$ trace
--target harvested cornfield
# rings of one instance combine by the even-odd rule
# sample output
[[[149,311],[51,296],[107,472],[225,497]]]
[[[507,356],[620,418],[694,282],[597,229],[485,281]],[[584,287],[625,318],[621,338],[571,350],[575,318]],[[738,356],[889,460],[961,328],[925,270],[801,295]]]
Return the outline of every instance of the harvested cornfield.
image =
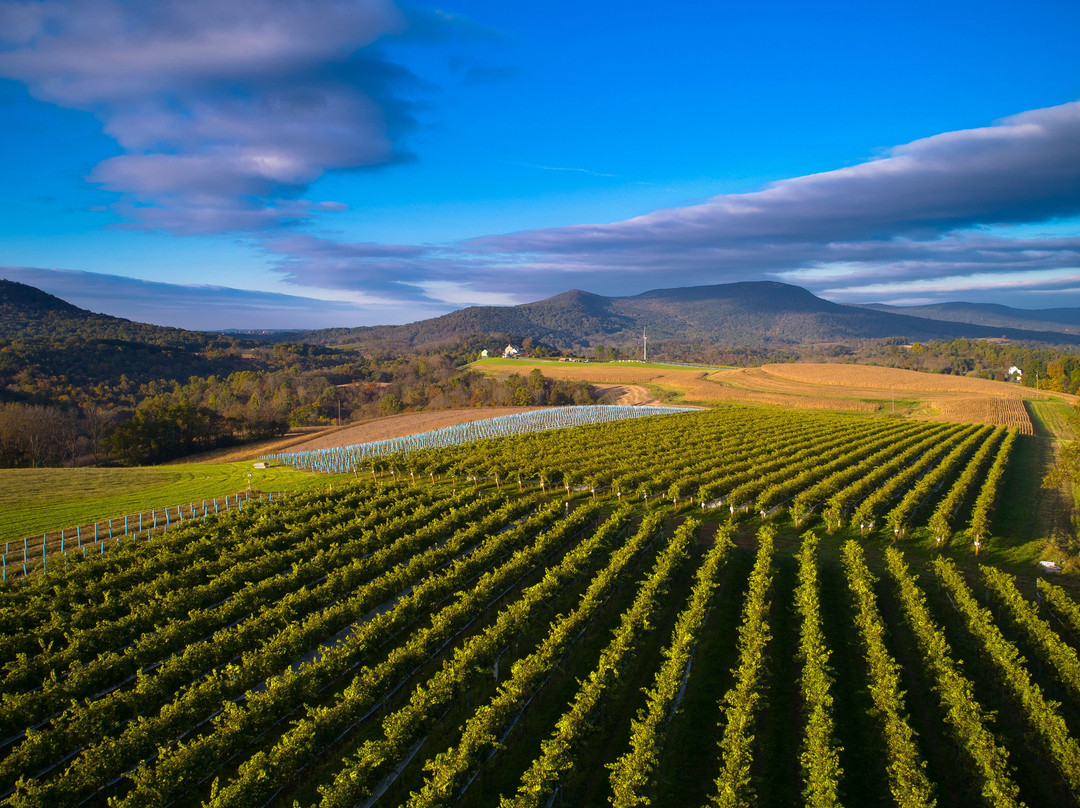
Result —
[[[1054,398],[1075,404],[1079,397],[1036,390],[1016,384],[969,377],[927,373],[887,367],[823,363],[771,364],[760,367],[718,370],[687,367],[638,365],[631,363],[591,363],[573,364],[524,360],[512,366],[512,372],[527,373],[535,367],[551,378],[621,385],[634,384],[648,385],[655,391],[669,391],[681,397],[682,402],[703,404],[731,402],[814,410],[903,413],[913,417],[1017,427],[1025,435],[1034,431],[1023,401]],[[488,367],[479,362],[476,367],[499,376],[511,372],[506,365]]]
[[[939,411],[941,420],[974,423],[982,423],[1014,427],[1022,434],[1031,435],[1035,432],[1022,398],[994,398],[984,397],[950,398],[943,397],[935,401],[935,407]]]
[[[786,398],[786,406],[804,407],[807,401],[846,397],[862,402],[879,402],[878,407],[900,399],[906,402],[905,410],[918,417],[973,423],[1014,426],[1024,434],[1033,434],[1033,426],[1023,402],[1027,399],[1048,399],[1050,394],[1018,385],[976,378],[925,373],[894,368],[844,364],[776,364],[755,368],[720,371],[708,376],[711,381],[750,393]],[[1078,397],[1054,394],[1073,403]],[[918,402],[918,406],[909,406],[912,401]]]
[[[796,384],[840,387],[855,391],[896,391],[938,393],[961,393],[969,395],[984,395],[992,397],[1043,398],[1049,394],[1015,384],[972,377],[920,372],[897,368],[850,364],[812,363],[766,364],[759,369],[763,375]]]

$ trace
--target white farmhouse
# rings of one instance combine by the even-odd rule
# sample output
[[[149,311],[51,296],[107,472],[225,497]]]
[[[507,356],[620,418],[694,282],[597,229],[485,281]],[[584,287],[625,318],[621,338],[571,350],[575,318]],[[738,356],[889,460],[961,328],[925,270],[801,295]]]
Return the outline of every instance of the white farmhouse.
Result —
[[[1015,366],[1011,366],[1008,371],[1009,380],[1018,382],[1022,381],[1022,370]]]
[[[520,352],[509,343],[504,350],[502,354],[503,358],[511,358],[516,357]]]

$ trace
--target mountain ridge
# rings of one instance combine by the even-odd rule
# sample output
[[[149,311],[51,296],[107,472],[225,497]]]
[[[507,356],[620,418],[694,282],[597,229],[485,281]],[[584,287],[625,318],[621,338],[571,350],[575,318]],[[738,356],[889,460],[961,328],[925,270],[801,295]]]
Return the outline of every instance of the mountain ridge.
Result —
[[[1074,333],[1059,330],[954,321],[836,303],[819,298],[804,288],[774,281],[750,281],[727,284],[652,290],[631,296],[609,297],[574,289],[543,300],[512,306],[473,306],[438,317],[397,326],[366,326],[350,329],[327,329],[293,333],[290,338],[331,344],[368,343],[392,349],[430,345],[474,335],[504,335],[517,340],[527,338],[560,349],[582,349],[599,344],[626,345],[638,342],[644,329],[652,340],[694,341],[703,340],[732,345],[802,345],[864,339],[901,339],[912,341],[1001,338],[1061,344],[1080,344],[1080,328]]]
[[[708,342],[737,346],[794,346],[858,340],[902,339],[906,341],[1001,338],[1057,344],[1080,344],[1080,309],[1023,310],[985,304],[954,303],[912,308],[882,305],[845,305],[821,299],[804,288],[775,281],[749,281],[733,283],[651,290],[630,296],[604,296],[575,288],[545,299],[513,306],[475,306],[409,324],[276,332],[265,336],[236,331],[245,337],[277,342],[306,342],[326,345],[361,344],[373,350],[401,350],[423,348],[472,337],[525,338],[559,349],[580,349],[602,344],[621,346],[639,343],[644,330],[652,341]],[[70,335],[96,339],[126,340],[191,349],[223,337],[219,334],[150,325],[87,311],[26,284],[0,279],[0,340]],[[912,310],[928,316],[913,316]]]

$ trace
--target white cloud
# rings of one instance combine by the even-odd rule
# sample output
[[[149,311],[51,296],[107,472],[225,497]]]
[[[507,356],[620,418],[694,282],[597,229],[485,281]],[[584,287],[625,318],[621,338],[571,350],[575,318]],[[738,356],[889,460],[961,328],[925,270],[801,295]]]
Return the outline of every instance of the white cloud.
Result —
[[[388,0],[310,0],[301,4],[290,0],[48,0],[0,5],[0,75],[24,82],[36,98],[95,113],[124,152],[99,164],[88,179],[125,196],[119,210],[138,224],[186,233],[272,227],[322,210],[320,203],[294,204],[302,189],[328,171],[378,165],[400,158],[400,137],[412,121],[406,90],[415,81],[410,73],[369,50],[372,43],[406,28],[405,16]]]

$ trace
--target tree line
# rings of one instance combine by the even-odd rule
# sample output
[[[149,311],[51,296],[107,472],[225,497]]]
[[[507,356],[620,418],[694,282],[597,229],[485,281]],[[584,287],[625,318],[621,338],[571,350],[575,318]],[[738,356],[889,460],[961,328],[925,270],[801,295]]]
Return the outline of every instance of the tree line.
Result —
[[[124,379],[119,386],[102,391],[86,387],[78,403],[68,397],[51,403],[8,402],[0,405],[0,467],[32,467],[94,463],[153,464],[214,448],[276,437],[297,426],[341,424],[409,411],[486,406],[539,406],[595,403],[595,396],[589,384],[548,379],[539,370],[498,380],[462,367],[457,356],[439,355],[369,358],[351,364],[305,370],[299,362],[274,371],[242,370],[222,376],[191,377],[185,382],[155,380],[136,386]],[[273,346],[279,354],[288,349]]]

